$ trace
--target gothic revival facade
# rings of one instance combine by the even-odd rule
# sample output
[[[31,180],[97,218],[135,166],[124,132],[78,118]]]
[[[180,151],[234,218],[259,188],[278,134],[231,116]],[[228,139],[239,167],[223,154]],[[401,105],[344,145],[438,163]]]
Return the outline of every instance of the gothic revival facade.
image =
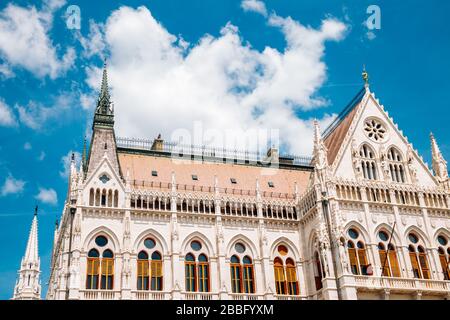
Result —
[[[277,299],[450,299],[450,187],[447,164],[432,135],[432,172],[369,88],[365,73],[365,86],[323,134],[315,122],[313,159],[282,156],[273,148],[264,157],[247,153],[237,154],[212,149],[180,147],[162,140],[160,136],[153,141],[117,138],[114,131],[114,112],[110,100],[105,69],[99,98],[93,122],[93,132],[88,153],[84,150],[80,169],[72,160],[67,197],[59,227],[56,231],[47,299],[234,299],[238,300]]]

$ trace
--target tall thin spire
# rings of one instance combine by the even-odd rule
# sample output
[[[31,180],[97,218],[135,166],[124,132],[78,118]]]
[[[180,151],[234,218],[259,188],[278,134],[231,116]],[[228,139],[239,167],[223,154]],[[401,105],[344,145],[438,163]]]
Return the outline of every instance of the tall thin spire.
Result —
[[[37,207],[36,205],[34,214],[27,244],[26,252],[25,253],[24,260],[28,263],[32,262],[34,263],[38,261],[39,260],[38,251],[38,219],[37,221],[38,205]]]
[[[436,140],[433,134],[434,133],[430,133],[430,137],[432,156],[432,165],[435,175],[440,182],[444,182],[448,180],[448,173],[447,162],[444,158],[440,150]]]
[[[106,59],[103,66],[103,71],[102,78],[101,87],[94,118],[94,127],[98,125],[105,127],[112,127],[114,124],[114,112],[112,106],[111,98],[109,90],[108,81],[108,76]]]
[[[40,299],[41,292],[40,275],[40,260],[38,252],[38,208],[36,205],[29,235],[26,250],[21,262],[21,266],[18,273],[19,277],[15,287],[13,299],[21,300]]]

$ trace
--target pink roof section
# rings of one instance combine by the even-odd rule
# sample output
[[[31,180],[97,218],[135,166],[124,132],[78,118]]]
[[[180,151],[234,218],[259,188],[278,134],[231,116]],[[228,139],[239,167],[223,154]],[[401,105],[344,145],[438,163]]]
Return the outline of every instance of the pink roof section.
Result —
[[[218,185],[220,189],[256,190],[256,179],[259,179],[260,191],[268,193],[280,193],[293,195],[295,190],[295,183],[297,183],[299,194],[302,194],[307,188],[311,172],[304,169],[297,170],[285,169],[270,169],[249,165],[207,162],[173,159],[169,157],[126,153],[119,152],[118,155],[122,171],[126,177],[127,170],[129,173],[129,180],[134,180],[159,183],[160,182],[166,185],[171,182],[172,171],[174,171],[177,185],[182,185],[210,187],[214,188],[214,176],[216,175],[218,179]],[[158,175],[157,177],[152,176],[152,170],[157,171]],[[198,181],[192,180],[192,175],[198,175]],[[275,187],[269,187],[268,182],[272,181]],[[236,179],[236,184],[231,183],[230,178]]]

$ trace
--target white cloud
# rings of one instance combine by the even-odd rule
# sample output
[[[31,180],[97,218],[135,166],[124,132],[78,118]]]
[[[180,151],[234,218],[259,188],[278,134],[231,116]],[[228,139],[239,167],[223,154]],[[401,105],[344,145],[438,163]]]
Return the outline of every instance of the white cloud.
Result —
[[[105,45],[103,29],[103,25],[95,23],[95,21],[91,20],[89,22],[89,33],[87,37],[83,37],[80,32],[77,33],[77,37],[81,44],[83,48],[83,56],[89,58],[94,55],[98,55],[103,58],[104,56]]]
[[[264,16],[267,16],[267,10],[264,2],[259,0],[243,0],[241,3],[241,7],[242,7],[244,11],[251,11],[259,13]]]
[[[29,101],[27,105],[24,106],[20,105],[16,105],[15,108],[18,113],[20,122],[31,129],[38,130],[42,130],[48,127],[48,122],[53,121],[61,121],[69,116],[71,111],[74,111],[73,107],[75,95],[71,93],[63,93],[53,98],[53,104],[50,106],[45,106],[38,102],[34,101]]]
[[[27,142],[24,144],[24,150],[31,150],[32,148],[32,147],[31,143]]]
[[[46,155],[47,154],[43,151],[41,151],[37,159],[39,160],[37,161],[43,161],[45,159]]]
[[[13,176],[9,175],[6,179],[1,189],[1,196],[5,196],[11,194],[18,194],[23,192],[26,182],[22,180],[18,179],[15,179]]]
[[[35,197],[35,198],[44,203],[47,203],[52,205],[56,205],[58,200],[57,199],[57,194],[55,190],[51,188],[47,189],[43,188],[39,188],[39,192]]]
[[[180,128],[191,130],[194,123],[199,121],[205,130],[215,130],[219,132],[236,132],[254,129],[279,130],[282,145],[290,152],[304,154],[312,151],[312,121],[298,117],[303,111],[325,106],[327,102],[316,93],[326,79],[326,66],[322,59],[325,54],[325,41],[339,41],[344,37],[346,28],[344,24],[332,18],[324,19],[319,29],[307,27],[290,18],[283,18],[273,14],[269,18],[269,25],[280,29],[286,40],[286,48],[282,51],[267,46],[262,52],[252,48],[240,35],[237,27],[228,23],[217,38],[206,34],[194,45],[188,47],[180,45],[180,39],[170,33],[153,17],[146,7],[136,8],[122,7],[111,14],[104,26],[106,46],[110,54],[108,71],[116,115],[116,128],[118,136],[127,136],[152,138],[161,132],[168,141]],[[87,68],[88,83],[97,93],[101,78],[101,68]],[[230,145],[229,141],[222,141],[222,144]],[[330,116],[326,116],[323,121],[329,121]]]
[[[12,127],[17,125],[16,119],[10,107],[0,98],[0,126]]]
[[[79,152],[75,152],[71,150],[65,155],[61,158],[61,162],[63,166],[63,169],[59,173],[61,177],[66,178],[69,176],[70,172],[70,166],[71,162],[72,154],[73,153],[75,157],[75,162],[76,168],[78,168],[81,162],[81,155]]]
[[[65,1],[57,0],[50,0],[45,2],[41,10],[37,10],[35,6],[30,6],[26,8],[10,3],[0,12],[0,57],[7,61],[9,66],[19,66],[33,73],[38,77],[48,76],[53,79],[58,77],[71,67],[75,58],[75,50],[69,47],[60,59],[57,48],[52,42],[48,35],[52,25],[53,15],[53,11],[59,8],[63,5]]]

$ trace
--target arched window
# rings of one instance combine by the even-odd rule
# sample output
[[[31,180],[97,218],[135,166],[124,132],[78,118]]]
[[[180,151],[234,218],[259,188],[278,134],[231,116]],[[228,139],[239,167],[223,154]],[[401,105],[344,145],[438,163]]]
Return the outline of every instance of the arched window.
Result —
[[[233,248],[233,254],[230,259],[231,285],[233,293],[245,293],[250,294],[255,293],[255,287],[254,272],[253,261],[251,257],[251,253],[249,249],[241,242],[236,242]]]
[[[194,240],[190,242],[190,248],[192,251],[185,256],[185,288],[186,292],[210,292],[210,272],[209,261],[206,249],[204,245],[198,240]]]
[[[423,241],[414,233],[409,233],[408,238],[410,244],[408,247],[412,268],[413,273],[415,278],[430,279],[430,271],[428,263],[427,255],[423,245]]]
[[[383,230],[378,233],[378,237],[380,241],[378,245],[378,249],[380,258],[382,271],[382,275],[388,277],[401,277],[400,269],[396,252],[395,247],[390,241],[388,233]]]
[[[278,295],[299,295],[296,267],[293,259],[289,256],[289,252],[288,248],[284,245],[279,245],[277,249],[279,256],[275,257],[274,262],[274,271],[276,291]]]
[[[438,250],[439,258],[444,278],[444,280],[450,280],[450,246],[449,241],[447,237],[443,235],[439,235],[437,238],[438,244],[439,245]]]
[[[193,292],[197,291],[196,280],[196,270],[195,257],[190,253],[185,256],[185,288],[187,292]]]
[[[91,248],[88,253],[87,258],[86,287],[86,289],[96,290],[94,289],[112,290],[114,285],[114,256],[112,244],[105,235],[98,235],[91,241],[90,246]]]
[[[138,279],[137,280],[137,289],[140,290],[149,290],[149,278],[150,274],[149,269],[149,259],[148,255],[145,251],[141,251],[138,255],[138,262],[137,260],[138,265],[137,272]]]
[[[151,237],[146,237],[139,246],[139,250],[137,262],[137,290],[142,290],[163,291],[163,276],[162,257],[161,253],[162,249],[161,245],[157,242]]]
[[[361,148],[360,150],[361,164],[363,175],[365,179],[373,180],[377,180],[378,179],[377,168],[375,160],[375,154],[373,150],[366,144],[364,144]]]
[[[393,147],[391,147],[388,151],[387,156],[389,164],[389,169],[392,181],[401,183],[405,183],[406,181],[404,165],[403,164],[401,155],[397,149]]]
[[[163,283],[162,262],[162,258],[160,253],[156,251],[154,251],[151,256],[151,290],[157,291],[161,291],[162,289]]]
[[[99,267],[100,265],[99,254],[98,250],[94,249],[91,249],[88,253],[87,266],[87,270],[86,289],[98,289],[99,277]]]
[[[114,271],[114,256],[112,251],[108,249],[107,249],[103,252],[101,262],[101,289],[109,290],[113,289]]]
[[[352,273],[356,275],[367,275],[367,270],[368,264],[364,242],[360,233],[356,229],[352,228],[348,230],[348,234],[351,239],[347,241],[347,246],[351,269]],[[356,241],[356,246],[354,245]]]

